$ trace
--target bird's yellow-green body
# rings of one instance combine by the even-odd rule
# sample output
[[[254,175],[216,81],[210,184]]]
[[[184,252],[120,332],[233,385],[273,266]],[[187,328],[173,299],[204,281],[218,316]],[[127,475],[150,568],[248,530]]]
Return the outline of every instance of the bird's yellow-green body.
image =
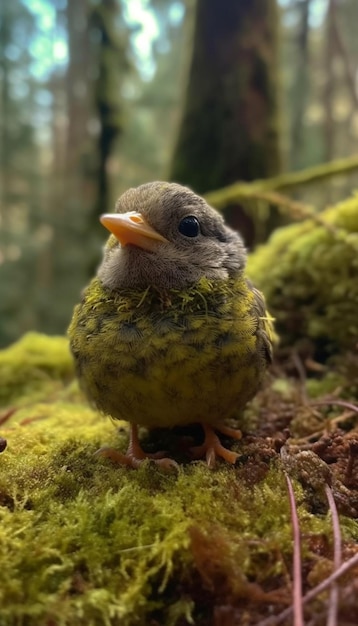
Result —
[[[262,380],[270,354],[271,323],[266,314],[262,297],[242,276],[234,280],[212,282],[202,278],[195,286],[185,290],[170,290],[162,294],[152,287],[144,291],[128,289],[119,294],[107,291],[96,277],[87,288],[81,303],[76,307],[69,331],[73,353],[76,359],[80,381],[86,393],[99,409],[115,418],[123,419],[150,427],[169,427],[196,422],[203,422],[214,425],[236,415],[255,394]]]

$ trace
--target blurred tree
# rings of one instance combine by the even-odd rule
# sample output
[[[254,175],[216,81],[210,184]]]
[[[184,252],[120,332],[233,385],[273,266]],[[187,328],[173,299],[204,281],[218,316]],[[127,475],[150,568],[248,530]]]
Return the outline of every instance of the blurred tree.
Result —
[[[239,179],[249,180],[278,172],[279,162],[277,111],[277,40],[278,17],[274,0],[246,0],[236,3],[226,0],[198,0],[192,59],[187,96],[179,137],[173,159],[172,177],[185,183],[190,183],[200,192],[214,189]]]
[[[183,55],[189,35],[186,28],[187,17],[191,12],[189,1],[183,2],[176,0],[151,0],[148,12],[157,26],[157,33],[151,42],[147,56],[132,45],[132,54],[139,71],[127,77],[125,93],[127,109],[126,125],[119,145],[118,158],[121,176],[116,181],[117,194],[121,193],[129,186],[159,178],[166,178],[173,142],[173,136],[181,110],[181,94],[185,68],[187,63],[186,55]],[[132,36],[132,44],[137,34],[142,32],[142,27],[139,23],[134,26]]]
[[[291,89],[291,116],[292,120],[291,129],[291,165],[292,169],[298,169],[304,166],[302,147],[304,140],[304,117],[310,88],[309,73],[309,19],[311,4],[311,0],[302,0],[297,8],[300,13],[299,24],[295,38],[296,42],[296,52],[295,59],[296,67]]]
[[[90,120],[94,117],[92,102],[93,78],[91,78],[90,35],[88,24],[88,15],[90,7],[90,0],[76,0],[76,2],[57,3],[55,29],[67,35],[68,63],[59,73],[54,66],[47,80],[52,96],[51,123],[51,156],[49,177],[50,183],[47,194],[47,205],[44,209],[44,218],[52,230],[51,245],[42,251],[38,264],[37,284],[39,292],[39,300],[37,306],[38,325],[46,332],[52,332],[56,329],[63,333],[68,322],[71,305],[77,300],[81,285],[86,279],[86,259],[78,243],[86,228],[86,214],[93,203],[95,185],[87,164],[93,162],[96,152],[95,143],[90,131]]]
[[[91,196],[93,201],[93,189],[90,197],[86,192],[86,166],[94,157],[95,147],[91,132],[91,121],[94,117],[93,96],[93,87],[96,76],[93,71],[91,53],[91,31],[89,27],[89,15],[91,8],[90,0],[76,0],[76,2],[67,1],[64,16],[60,8],[57,12],[58,21],[65,19],[68,43],[68,52],[69,58],[67,68],[65,84],[66,96],[67,122],[65,165],[67,207],[72,211],[84,206]]]
[[[36,319],[32,302],[35,296],[36,255],[46,239],[47,235],[41,228],[41,206],[43,187],[40,171],[40,153],[37,140],[36,113],[39,108],[39,98],[41,94],[41,87],[34,77],[28,77],[28,68],[32,60],[30,49],[30,44],[37,27],[35,19],[19,0],[0,3],[0,81],[1,103],[0,130],[0,344],[7,342],[35,323]]]
[[[122,129],[122,83],[129,66],[126,57],[126,42],[127,30],[121,20],[120,6],[116,0],[101,0],[98,4],[87,0],[79,0],[75,2],[67,2],[65,15],[68,35],[69,62],[67,67],[66,84],[67,134],[63,175],[67,183],[61,187],[62,196],[54,214],[55,221],[53,250],[53,276],[46,292],[51,302],[56,302],[55,309],[50,311],[48,302],[43,301],[43,318],[49,318],[50,326],[65,328],[68,322],[72,305],[78,300],[79,291],[94,271],[98,263],[104,234],[97,217],[102,213],[109,211],[110,186],[109,163],[115,142]],[[63,19],[60,11],[58,18]]]
[[[358,20],[358,6],[355,2],[355,11],[353,12],[353,3],[349,0],[339,3],[335,0],[329,0],[326,18],[325,33],[325,52],[324,56],[325,78],[324,98],[325,110],[324,135],[325,143],[325,157],[328,161],[333,158],[337,151],[336,146],[339,136],[349,138],[349,129],[350,123],[353,118],[354,113],[358,113],[358,94],[356,78],[357,64],[354,69],[350,56],[349,34],[343,37],[341,27],[343,17],[349,15],[354,19]],[[353,41],[351,29],[346,22],[346,34],[350,33]],[[343,148],[346,153],[346,141]],[[348,127],[343,123],[348,121]]]
[[[99,123],[98,144],[98,191],[94,217],[97,223],[100,214],[109,210],[110,194],[108,172],[110,159],[116,139],[123,133],[123,108],[122,87],[124,78],[131,67],[127,55],[128,43],[128,31],[123,22],[120,3],[115,0],[102,0],[91,9],[90,23],[92,31],[92,44],[96,58],[95,63],[94,100]]]
[[[289,131],[289,137],[286,141],[287,161],[290,168],[296,169],[354,152],[358,135],[358,95],[355,75],[358,69],[358,48],[356,34],[356,25],[358,18],[358,3],[354,0],[327,0],[325,12],[320,12],[319,0],[302,0],[285,5],[283,16],[283,43],[282,62],[286,120]],[[333,192],[332,200],[342,196],[342,186],[330,185],[326,183],[325,191]],[[319,204],[330,201],[320,191],[317,197]]]
[[[324,62],[325,71],[324,100],[325,115],[324,126],[325,152],[325,160],[331,160],[334,153],[334,92],[334,61],[336,54],[335,29],[335,14],[333,1],[329,0],[326,21],[326,36]]]
[[[275,0],[243,0],[239,3],[228,0],[197,0],[196,17],[192,60],[185,106],[178,139],[172,162],[171,179],[190,185],[199,193],[219,188],[240,179],[247,180],[266,177],[277,173],[280,166],[277,77],[278,73],[278,12]],[[246,230],[250,230],[250,224],[246,224]],[[246,232],[246,237],[250,240],[250,233]]]
[[[346,80],[349,85],[349,90],[351,102],[351,107],[342,121],[343,125],[342,131],[338,138],[340,151],[345,154],[356,152],[358,135],[358,86],[357,82],[358,68],[358,40],[356,32],[356,25],[358,22],[358,3],[354,0],[346,0],[343,6],[339,6],[339,11],[337,11],[337,29],[341,47],[345,60],[346,76]],[[345,193],[349,193],[348,186]]]
[[[0,344],[12,340],[30,328],[40,328],[45,332],[64,332],[74,303],[78,300],[79,293],[98,261],[103,234],[98,225],[98,214],[107,210],[109,161],[115,140],[121,129],[122,81],[128,66],[126,58],[127,28],[121,19],[120,6],[115,0],[63,2],[47,2],[44,12],[51,22],[33,14],[21,0],[0,3],[0,35],[1,39],[0,74],[2,117],[0,121],[1,148],[0,261]],[[54,43],[63,40],[67,34],[68,62],[67,67],[57,68],[54,56]],[[86,252],[81,244],[85,236]]]

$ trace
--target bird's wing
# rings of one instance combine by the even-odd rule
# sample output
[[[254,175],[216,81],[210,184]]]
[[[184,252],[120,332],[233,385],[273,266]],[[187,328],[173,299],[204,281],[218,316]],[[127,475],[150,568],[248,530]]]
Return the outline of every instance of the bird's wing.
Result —
[[[258,319],[258,325],[257,334],[259,339],[261,339],[264,357],[268,363],[271,363],[273,358],[273,344],[276,340],[273,324],[273,319],[266,307],[265,299],[262,293],[252,285],[249,283],[254,295],[254,303],[253,307]]]

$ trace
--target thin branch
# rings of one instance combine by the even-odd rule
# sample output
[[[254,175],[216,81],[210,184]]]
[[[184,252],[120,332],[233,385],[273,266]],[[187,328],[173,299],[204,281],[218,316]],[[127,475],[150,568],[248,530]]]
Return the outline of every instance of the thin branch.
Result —
[[[275,204],[282,214],[285,215],[287,214],[294,219],[300,220],[301,219],[316,217],[317,213],[314,206],[293,200],[287,196],[272,190],[265,190],[261,191],[256,191],[254,199],[257,200],[262,200],[268,204]]]
[[[0,425],[2,425],[7,422],[10,418],[18,409],[14,407],[10,407],[12,408],[7,409],[4,413],[0,415]]]
[[[348,158],[335,160],[327,164],[322,164],[296,172],[286,173],[280,175],[266,180],[258,180],[251,183],[238,182],[218,190],[206,194],[206,200],[217,208],[223,208],[231,203],[250,198],[254,199],[263,192],[279,190],[288,190],[329,178],[333,176],[347,173],[358,169],[358,156],[356,155]]]

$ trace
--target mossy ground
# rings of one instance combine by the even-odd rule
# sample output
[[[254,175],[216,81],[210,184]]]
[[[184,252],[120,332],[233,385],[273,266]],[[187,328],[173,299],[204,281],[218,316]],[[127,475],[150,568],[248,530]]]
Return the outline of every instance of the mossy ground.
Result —
[[[305,591],[332,572],[333,546],[331,522],[324,491],[325,481],[330,482],[340,513],[345,557],[357,549],[358,531],[358,469],[351,460],[357,435],[357,414],[328,402],[322,406],[313,406],[305,395],[308,391],[315,400],[340,397],[353,401],[352,388],[345,372],[338,367],[328,373],[320,373],[308,384],[287,374],[289,367],[276,364],[270,381],[247,410],[243,423],[244,439],[230,444],[241,454],[235,467],[219,463],[210,471],[203,462],[189,463],[183,449],[177,455],[184,461],[178,472],[164,473],[147,461],[139,470],[118,467],[93,455],[103,443],[124,449],[127,442],[126,423],[114,424],[90,408],[77,388],[66,339],[30,334],[0,354],[1,397],[0,434],[8,441],[0,459],[0,626],[121,626],[250,625],[291,605],[292,531],[285,472],[291,473],[297,502],[303,542],[303,579]],[[141,433],[148,447],[180,449],[181,433],[149,433]],[[326,595],[306,609],[313,624],[322,624]],[[358,609],[358,599],[341,606],[341,618],[347,621]],[[185,436],[201,436],[195,429]],[[289,426],[295,439],[287,440]],[[286,461],[279,453],[284,448]]]

